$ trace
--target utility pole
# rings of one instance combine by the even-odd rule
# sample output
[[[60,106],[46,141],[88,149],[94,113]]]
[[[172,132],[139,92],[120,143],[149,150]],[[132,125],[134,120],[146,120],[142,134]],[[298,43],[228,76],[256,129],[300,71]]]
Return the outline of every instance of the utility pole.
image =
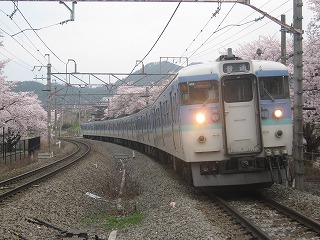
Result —
[[[78,123],[79,121],[78,125],[79,124],[78,134],[77,132],[78,136],[80,136],[81,130],[81,91],[79,88],[79,106],[78,111],[79,109],[78,114],[79,114],[78,119]]]
[[[57,86],[55,83],[55,90],[54,94],[55,92],[55,97],[54,101],[55,105],[55,119],[54,123],[55,137],[55,143],[57,143],[57,130],[58,126],[57,119]]]
[[[47,121],[48,139],[48,152],[50,155],[51,157],[51,66],[50,61],[47,65]]]
[[[295,188],[299,190],[303,189],[304,162],[303,157],[303,106],[302,95],[303,91],[302,76],[302,66],[303,68],[302,53],[303,53],[302,48],[303,33],[302,26],[302,7],[303,5],[302,0],[293,0],[293,27],[291,27],[282,22],[259,9],[247,2],[243,3],[248,6],[249,6],[267,17],[273,21],[279,24],[284,28],[294,34],[294,54],[293,58],[294,68],[294,100],[293,123],[293,152],[294,166]]]
[[[293,148],[294,168],[295,184],[295,188],[299,190],[303,189],[303,180],[304,171],[303,148],[303,103],[302,99],[303,87],[303,77],[302,70],[303,66],[302,55],[302,42],[303,38],[302,36],[303,32],[296,31],[294,34],[294,61],[293,59],[294,67],[294,112],[293,123],[294,127],[293,131],[294,135]],[[293,28],[302,30],[302,7],[303,5],[302,0],[293,0]]]
[[[286,65],[286,59],[287,61],[286,52],[286,32],[287,32],[285,28],[282,25],[281,28],[281,63],[285,65]],[[285,15],[281,15],[281,22],[285,24],[286,24],[286,17]]]

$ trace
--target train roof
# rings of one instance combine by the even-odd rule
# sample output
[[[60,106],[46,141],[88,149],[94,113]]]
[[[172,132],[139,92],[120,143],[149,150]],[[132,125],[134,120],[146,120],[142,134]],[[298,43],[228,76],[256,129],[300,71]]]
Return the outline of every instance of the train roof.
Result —
[[[226,61],[217,61],[199,64],[189,66],[184,68],[179,71],[178,78],[183,81],[187,81],[196,80],[195,76],[201,76],[202,80],[216,79],[216,80],[220,79],[222,75],[226,75],[228,74],[221,71],[223,64],[230,63],[246,63],[244,62],[250,63],[250,71],[247,72],[254,74],[258,76],[265,76],[269,75],[274,76],[286,76],[289,74],[286,66],[279,62],[262,60],[230,60]]]

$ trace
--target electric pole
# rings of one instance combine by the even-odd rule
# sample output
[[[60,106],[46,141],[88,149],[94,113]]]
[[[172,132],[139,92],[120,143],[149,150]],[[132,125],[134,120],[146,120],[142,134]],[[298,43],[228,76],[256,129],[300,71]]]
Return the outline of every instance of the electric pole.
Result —
[[[51,65],[49,62],[47,65],[47,121],[48,139],[48,152],[50,155],[51,157]]]
[[[294,66],[294,104],[293,123],[294,127],[293,131],[294,135],[293,140],[293,148],[294,168],[295,184],[295,188],[299,190],[303,189],[304,162],[303,157],[303,103],[302,99],[303,87],[303,77],[302,71],[303,65],[302,52],[302,44],[303,36],[302,38],[303,31],[296,31],[294,34],[294,56],[293,60]],[[294,10],[293,19],[293,25],[295,29],[302,30],[302,7],[303,5],[302,0],[293,0],[293,12]]]
[[[286,59],[287,61],[286,52],[286,32],[287,32],[285,28],[282,25],[281,30],[281,63],[285,65],[286,65]],[[281,22],[285,24],[286,24],[286,17],[285,15],[281,15]]]
[[[55,106],[55,119],[54,123],[55,139],[55,143],[57,143],[57,130],[58,126],[57,119],[57,86],[55,83],[55,93],[54,91],[55,96],[54,100]]]

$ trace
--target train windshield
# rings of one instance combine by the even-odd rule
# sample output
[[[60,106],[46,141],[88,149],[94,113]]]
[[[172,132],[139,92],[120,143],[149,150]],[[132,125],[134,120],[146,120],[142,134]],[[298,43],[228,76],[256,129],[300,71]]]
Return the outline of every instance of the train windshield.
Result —
[[[180,92],[180,104],[182,105],[201,104],[214,103],[219,101],[219,99],[218,82],[214,80],[209,80],[211,81],[204,81],[188,82],[179,84]]]
[[[271,77],[260,77],[259,79],[260,99],[265,100],[271,99],[273,101],[276,99],[287,99],[290,97],[289,92],[289,88],[288,77],[286,76],[275,76]]]
[[[252,80],[248,78],[243,78],[245,79],[230,79],[224,80],[223,85],[224,83],[224,101],[228,103],[239,102],[248,102],[252,100],[253,98],[252,84]]]

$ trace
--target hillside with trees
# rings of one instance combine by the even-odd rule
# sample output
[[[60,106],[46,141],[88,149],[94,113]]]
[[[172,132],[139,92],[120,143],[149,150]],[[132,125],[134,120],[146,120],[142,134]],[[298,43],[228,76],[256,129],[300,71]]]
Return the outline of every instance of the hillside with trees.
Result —
[[[102,85],[93,87],[89,85],[85,87],[73,86],[69,86],[65,84],[56,83],[52,83],[51,87],[51,91],[54,96],[55,87],[57,90],[57,105],[62,106],[65,104],[70,106],[70,104],[76,105],[79,104],[79,90],[81,97],[80,102],[83,104],[92,102],[89,98],[83,96],[90,96],[98,95],[93,99],[97,102],[111,94],[118,92],[117,87],[123,85],[127,85],[127,84],[139,86],[145,86],[160,82],[165,78],[165,74],[176,72],[182,68],[181,66],[168,62],[157,62],[151,63],[145,65],[142,73],[142,69],[137,70],[132,74],[143,74],[139,75],[131,75],[125,78],[118,80],[114,83],[115,88],[109,89]],[[36,81],[26,81],[22,82],[17,82],[11,91],[18,92],[32,92],[36,94],[41,101],[44,108],[48,107],[47,106],[47,87],[46,82],[44,83]],[[147,74],[160,74],[160,73],[164,74],[163,76],[149,75]],[[105,93],[105,96],[100,95]]]

